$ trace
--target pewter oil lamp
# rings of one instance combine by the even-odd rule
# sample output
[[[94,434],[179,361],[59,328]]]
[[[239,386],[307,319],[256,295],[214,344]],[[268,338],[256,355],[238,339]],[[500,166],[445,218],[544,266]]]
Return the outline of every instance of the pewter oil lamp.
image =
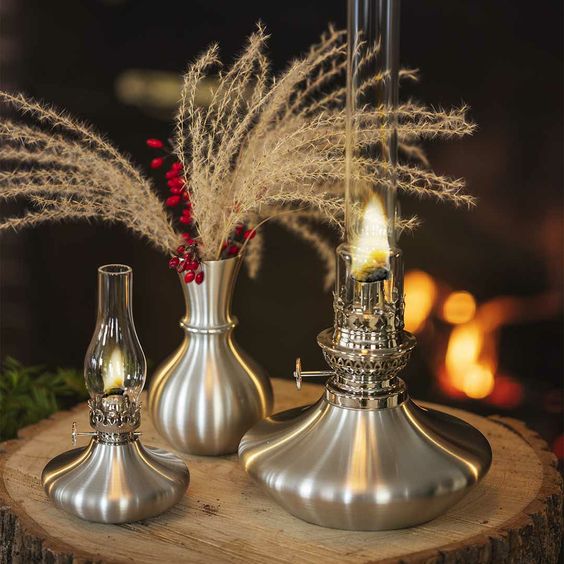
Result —
[[[84,371],[86,384],[89,394],[90,422],[93,432],[79,433],[73,423],[72,435],[73,445],[79,435],[91,436],[88,446],[70,450],[52,459],[43,470],[42,481],[46,493],[58,507],[86,520],[107,523],[123,523],[147,518],[163,512],[181,499],[189,483],[189,474],[186,466],[179,458],[163,450],[145,447],[140,442],[138,429],[140,425],[140,396],[145,382],[146,361],[136,333],[132,315],[131,297],[132,269],[125,265],[114,264],[100,267],[98,271],[98,311],[96,327],[85,360]]]
[[[404,382],[397,375],[406,365],[416,342],[414,336],[404,330],[403,260],[396,241],[396,201],[394,171],[397,159],[397,139],[393,109],[397,104],[398,80],[399,0],[349,0],[348,21],[346,241],[337,248],[337,275],[334,296],[334,326],[318,334],[318,343],[331,370],[320,372],[303,372],[298,359],[295,375],[299,389],[303,377],[328,376],[323,397],[313,406],[280,413],[257,424],[243,438],[238,451],[244,468],[289,512],[306,521],[328,527],[357,530],[381,530],[409,527],[434,519],[462,498],[488,471],[492,456],[488,441],[477,429],[450,415],[418,406],[409,396]],[[390,111],[383,112],[381,145],[367,148],[358,141],[355,108],[378,105]],[[379,183],[359,182],[356,167],[367,159],[379,160],[383,165]],[[357,87],[365,72],[385,77],[369,91]],[[366,49],[376,52],[373,65],[366,63]]]

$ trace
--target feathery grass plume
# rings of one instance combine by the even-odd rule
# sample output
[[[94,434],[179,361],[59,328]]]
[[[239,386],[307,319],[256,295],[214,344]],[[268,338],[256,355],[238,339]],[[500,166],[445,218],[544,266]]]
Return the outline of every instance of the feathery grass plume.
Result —
[[[206,259],[218,258],[236,224],[249,222],[251,214],[262,220],[279,210],[307,207],[320,213],[320,217],[337,224],[342,221],[342,198],[326,186],[342,186],[345,172],[345,127],[344,88],[334,81],[343,76],[346,66],[346,46],[344,32],[330,29],[306,56],[291,63],[288,69],[275,79],[268,79],[264,51],[267,36],[260,24],[245,49],[226,74],[220,75],[219,85],[207,110],[183,107],[184,101],[194,99],[187,86],[196,89],[197,83],[191,78],[210,61],[209,51],[203,54],[187,72],[179,110],[175,152],[188,171],[186,178],[191,195],[192,212]],[[465,120],[465,107],[447,111],[422,107],[410,102],[399,106],[392,114],[387,107],[359,109],[354,119],[359,126],[357,142],[362,146],[374,145],[389,135],[392,126],[397,129],[402,151],[423,164],[427,162],[423,152],[414,142],[419,138],[450,137],[471,133],[474,126]],[[464,193],[461,181],[440,176],[405,163],[400,170],[397,187],[404,191],[464,205],[472,204],[472,198]],[[357,162],[356,170],[361,180],[380,182],[386,162]],[[361,90],[387,78],[382,75],[371,78],[359,86]],[[296,231],[296,223],[285,216],[281,223]],[[192,120],[185,129],[180,126],[186,114],[192,114]],[[401,77],[415,78],[415,71],[404,70]],[[367,60],[378,55],[374,48],[366,56]],[[304,227],[304,237],[314,243]]]
[[[315,227],[321,221],[343,228],[344,211],[346,91],[343,85],[347,58],[345,32],[330,28],[304,56],[290,63],[285,71],[273,78],[265,51],[267,35],[260,23],[231,67],[220,71],[207,108],[196,105],[197,88],[221,67],[218,45],[213,45],[191,63],[185,72],[175,124],[174,151],[182,166],[183,189],[190,200],[190,216],[200,258],[211,261],[225,256],[225,246],[236,242],[235,251],[245,254],[252,275],[258,271],[263,245],[260,235],[244,242],[234,236],[242,226],[253,228],[272,218],[316,247],[331,278],[334,260],[332,248]],[[82,123],[22,96],[0,93],[0,99],[36,120],[35,126],[9,120],[0,123],[0,198],[25,197],[33,207],[25,216],[0,219],[0,230],[34,225],[41,222],[81,218],[123,223],[163,251],[172,253],[182,236],[154,192],[150,182],[116,148]],[[430,197],[460,205],[473,205],[473,198],[464,192],[463,181],[441,176],[423,168],[429,164],[417,141],[424,139],[459,137],[473,132],[474,126],[466,120],[466,106],[449,110],[428,108],[409,101],[392,110],[386,106],[357,108],[352,116],[359,129],[354,141],[360,150],[379,145],[396,129],[401,154],[407,158],[395,169],[393,186],[388,162],[355,156],[352,165],[356,181],[383,184],[415,196]],[[361,93],[390,78],[384,73],[366,78],[357,88]],[[365,49],[360,65],[369,65],[379,53],[377,48]],[[397,221],[398,230],[414,228],[415,218]],[[400,79],[417,79],[417,71],[407,69],[400,71]]]
[[[0,125],[0,199],[23,197],[33,205],[22,217],[3,217],[0,221],[0,230],[19,229],[48,221],[62,221],[78,219],[96,219],[111,223],[121,222],[129,229],[144,237],[158,249],[167,252],[178,244],[179,238],[172,225],[167,213],[148,180],[113,146],[87,125],[49,107],[19,95],[0,92],[0,99],[36,121],[36,125],[29,125],[6,119]],[[43,130],[40,125],[48,126],[51,130]]]

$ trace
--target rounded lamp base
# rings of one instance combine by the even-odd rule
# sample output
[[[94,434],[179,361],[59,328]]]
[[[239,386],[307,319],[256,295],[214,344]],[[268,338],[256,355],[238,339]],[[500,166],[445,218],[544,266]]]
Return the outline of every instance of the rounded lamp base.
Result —
[[[384,530],[415,526],[439,516],[460,500],[487,473],[493,456],[488,441],[477,429],[457,418],[438,411],[423,408],[408,399],[396,407],[377,409],[351,409],[331,404],[324,397],[313,406],[295,409],[280,413],[258,423],[244,436],[238,451],[245,470],[267,489],[276,501],[292,514],[308,522],[331,528],[355,530]]]
[[[87,446],[65,452],[51,460],[44,468],[41,480],[46,492],[56,506],[85,520],[104,523],[122,523],[135,521],[158,515],[178,502],[184,494],[189,484],[189,471],[183,461],[171,453],[161,449],[144,447],[138,439],[124,444],[109,444],[98,442],[94,437]]]

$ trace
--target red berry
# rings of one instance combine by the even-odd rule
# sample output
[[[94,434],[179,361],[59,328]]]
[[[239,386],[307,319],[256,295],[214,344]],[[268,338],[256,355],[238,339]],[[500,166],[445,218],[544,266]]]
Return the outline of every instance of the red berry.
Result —
[[[192,221],[191,217],[185,216],[181,216],[179,219],[180,223],[184,224],[185,225],[189,225]]]
[[[169,264],[169,268],[174,269],[178,266],[179,262],[179,258],[177,257],[172,257],[169,261],[168,266]]]
[[[189,233],[182,233],[182,237],[186,242],[188,245],[192,245],[196,242],[194,240]]]
[[[169,207],[173,207],[179,204],[181,199],[181,197],[177,195],[173,195],[175,196],[171,196],[166,199],[166,205]]]
[[[185,251],[186,250],[184,245],[179,245],[181,246],[177,247],[176,252],[178,255],[182,255]]]
[[[241,224],[237,224],[234,230],[234,231],[236,235],[241,235],[242,231],[243,233],[244,226]]]
[[[239,249],[237,245],[231,245],[228,249],[228,254],[234,256],[232,255],[236,255],[238,253]]]
[[[244,235],[244,239],[247,240],[255,238],[256,232],[254,229],[252,229],[250,230],[245,231]]]
[[[203,282],[204,278],[204,272],[201,271],[195,276],[195,280],[197,284],[201,284]]]
[[[150,166],[152,169],[156,169],[161,167],[164,161],[165,160],[161,157],[158,157],[151,160]]]
[[[146,143],[149,147],[154,148],[163,148],[163,143],[160,139],[150,138],[146,140]]]
[[[173,170],[171,169],[165,173],[165,178],[169,180],[178,176],[179,175],[179,171],[177,170]]]
[[[189,193],[188,192],[184,190],[182,193],[182,197],[185,201],[189,201],[190,197]]]
[[[198,280],[198,278],[193,271],[189,271],[185,274],[184,279],[184,281],[187,283],[191,283],[196,277],[196,282],[199,283]]]
[[[167,181],[167,185],[171,188],[177,187],[178,188],[182,188],[184,185],[184,180],[178,177],[175,177]]]
[[[178,187],[171,187],[170,190],[171,193],[177,195],[181,196],[180,195],[182,191],[182,188]]]
[[[177,161],[171,165],[171,170],[180,171],[183,167],[182,163],[181,163]]]

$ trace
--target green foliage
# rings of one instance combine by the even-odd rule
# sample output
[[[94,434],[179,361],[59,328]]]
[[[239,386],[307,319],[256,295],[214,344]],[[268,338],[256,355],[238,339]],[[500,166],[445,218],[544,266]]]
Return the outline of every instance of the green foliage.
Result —
[[[16,436],[18,429],[38,421],[61,409],[64,409],[88,397],[82,373],[76,370],[59,368],[54,371],[48,371],[42,366],[25,367],[16,360],[9,357],[4,361],[0,375],[0,440],[6,440]]]

